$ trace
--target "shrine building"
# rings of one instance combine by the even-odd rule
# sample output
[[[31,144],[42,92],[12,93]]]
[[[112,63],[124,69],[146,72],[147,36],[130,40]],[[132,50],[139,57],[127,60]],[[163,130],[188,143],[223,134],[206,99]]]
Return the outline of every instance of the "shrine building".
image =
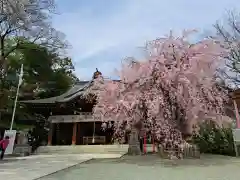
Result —
[[[101,128],[102,122],[93,118],[92,111],[95,102],[90,102],[86,100],[83,96],[83,94],[88,88],[92,86],[93,80],[89,81],[82,81],[78,82],[66,92],[59,96],[43,99],[34,100],[20,101],[20,104],[24,105],[32,112],[44,115],[46,117],[47,117],[50,124],[50,128],[48,138],[48,145],[76,145],[99,144],[112,144],[113,129],[111,128],[104,130]],[[102,73],[97,70],[92,77],[95,78]]]

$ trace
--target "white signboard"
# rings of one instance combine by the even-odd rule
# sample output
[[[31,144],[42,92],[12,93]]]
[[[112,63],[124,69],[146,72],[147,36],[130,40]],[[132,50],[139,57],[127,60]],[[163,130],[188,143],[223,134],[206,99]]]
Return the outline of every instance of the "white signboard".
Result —
[[[13,150],[15,142],[16,134],[16,130],[6,130],[4,134],[4,137],[8,136],[9,138],[9,144],[6,150],[5,151],[6,156],[8,154],[12,154],[13,152]]]

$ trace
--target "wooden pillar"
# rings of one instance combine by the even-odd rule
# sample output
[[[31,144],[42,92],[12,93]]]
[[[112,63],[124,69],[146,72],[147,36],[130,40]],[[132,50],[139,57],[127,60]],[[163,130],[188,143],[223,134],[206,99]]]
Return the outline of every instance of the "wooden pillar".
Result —
[[[52,141],[53,129],[53,123],[50,124],[50,129],[48,133],[48,145],[51,146],[52,145]]]
[[[240,126],[240,120],[238,108],[236,100],[233,100],[235,110],[236,120],[236,128],[238,128],[239,130]]]
[[[147,136],[146,132],[144,132],[144,136],[143,139],[144,137],[143,142],[143,149],[145,155],[147,152]]]
[[[76,145],[76,141],[77,129],[77,122],[74,122],[73,125],[73,130],[72,141],[72,145]]]
[[[155,136],[152,136],[152,150],[154,154],[155,152],[155,141],[154,140]]]
[[[81,139],[79,138],[81,138],[80,135],[81,137],[80,127],[80,123],[77,123],[77,138]]]

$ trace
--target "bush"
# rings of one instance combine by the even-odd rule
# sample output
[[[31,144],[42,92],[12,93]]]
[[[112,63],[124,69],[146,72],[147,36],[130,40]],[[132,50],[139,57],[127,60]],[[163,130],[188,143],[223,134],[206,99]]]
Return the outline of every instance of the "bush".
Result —
[[[34,152],[38,147],[42,145],[43,142],[47,142],[48,136],[48,128],[49,124],[46,119],[42,116],[40,115],[36,115],[36,119],[35,126],[32,130],[28,132],[28,143],[32,148],[32,152]]]
[[[226,128],[218,127],[215,123],[211,122],[206,122],[201,125],[200,124],[199,132],[194,134],[192,139],[194,144],[198,145],[199,148],[201,153],[207,153],[224,155],[235,156],[234,144],[232,130],[231,128]]]

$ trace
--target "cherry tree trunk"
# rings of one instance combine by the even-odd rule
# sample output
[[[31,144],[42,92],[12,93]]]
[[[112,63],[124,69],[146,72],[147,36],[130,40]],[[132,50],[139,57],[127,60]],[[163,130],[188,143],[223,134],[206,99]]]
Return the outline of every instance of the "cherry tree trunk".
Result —
[[[139,155],[141,154],[139,141],[138,134],[139,133],[137,129],[135,128],[134,127],[131,131],[130,135],[129,142],[128,154],[131,155]]]

